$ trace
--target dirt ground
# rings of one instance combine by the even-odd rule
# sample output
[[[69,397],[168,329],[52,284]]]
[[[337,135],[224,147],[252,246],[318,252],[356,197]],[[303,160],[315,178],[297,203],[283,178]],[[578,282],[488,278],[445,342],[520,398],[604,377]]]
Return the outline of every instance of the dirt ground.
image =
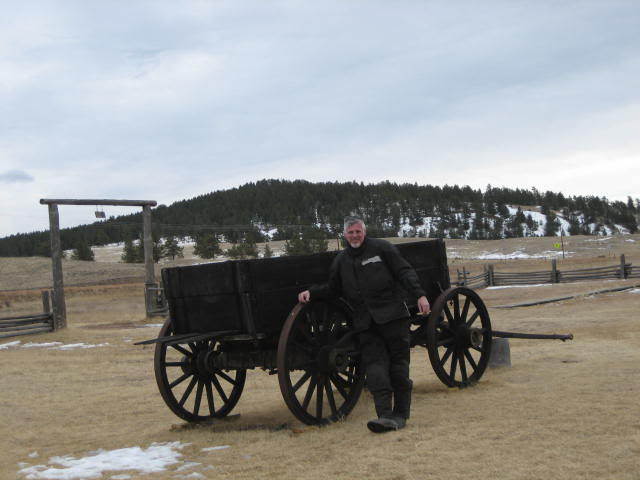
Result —
[[[145,320],[141,284],[71,290],[67,294],[68,328],[58,332],[0,340],[0,345],[21,339],[20,345],[0,349],[0,430],[0,478],[10,480],[28,478],[18,471],[32,465],[50,465],[50,457],[71,455],[79,459],[98,449],[108,450],[170,442],[183,442],[181,462],[162,472],[143,475],[134,470],[105,472],[100,479],[248,478],[319,479],[430,479],[640,479],[640,326],[639,321],[640,289],[593,296],[539,306],[506,310],[489,308],[494,329],[529,332],[574,333],[574,341],[510,340],[512,367],[489,369],[477,386],[462,390],[446,388],[433,373],[425,350],[419,347],[412,352],[412,374],[415,384],[412,416],[405,430],[383,435],[370,434],[365,425],[374,413],[371,399],[365,392],[347,421],[321,428],[302,426],[287,409],[279,391],[277,378],[259,370],[249,372],[245,390],[230,420],[193,427],[172,414],[160,397],[153,376],[153,348],[131,345],[136,341],[156,337],[160,318]],[[586,282],[545,287],[479,290],[489,306],[590,291],[609,286],[640,284],[636,281]],[[9,297],[12,311],[30,311],[39,306],[37,295]],[[26,342],[101,345],[66,351],[43,347],[23,348]],[[213,446],[230,446],[223,450],[202,451]]]

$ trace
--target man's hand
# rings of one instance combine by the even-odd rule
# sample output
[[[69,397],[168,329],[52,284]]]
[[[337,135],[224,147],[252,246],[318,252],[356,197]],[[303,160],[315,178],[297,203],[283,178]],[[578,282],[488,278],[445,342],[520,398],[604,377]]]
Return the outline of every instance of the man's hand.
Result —
[[[305,291],[299,293],[298,298],[299,302],[302,303],[306,303],[310,301],[310,292],[309,290],[305,290]]]
[[[431,311],[429,303],[426,297],[427,296],[420,296],[417,301],[419,312],[422,315],[427,315]]]

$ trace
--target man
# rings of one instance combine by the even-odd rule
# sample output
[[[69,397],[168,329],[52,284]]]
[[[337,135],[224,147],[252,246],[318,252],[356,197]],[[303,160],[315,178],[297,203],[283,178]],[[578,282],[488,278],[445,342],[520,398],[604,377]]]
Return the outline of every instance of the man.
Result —
[[[429,314],[430,307],[415,271],[400,255],[396,248],[387,241],[366,237],[366,227],[361,218],[347,217],[344,224],[344,235],[348,245],[333,261],[327,283],[299,293],[298,300],[305,303],[313,299],[343,296],[354,309],[354,327],[358,333],[366,375],[367,386],[373,397],[378,418],[368,422],[367,426],[372,432],[380,433],[403,428],[410,413],[412,382],[409,377],[410,349],[409,312],[399,290],[400,285],[416,300],[420,314]]]

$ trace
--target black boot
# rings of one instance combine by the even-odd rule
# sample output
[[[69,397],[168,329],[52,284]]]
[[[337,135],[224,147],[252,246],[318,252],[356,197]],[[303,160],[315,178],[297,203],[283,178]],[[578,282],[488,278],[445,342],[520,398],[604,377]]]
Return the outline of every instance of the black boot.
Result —
[[[393,416],[392,403],[392,392],[379,392],[374,395],[374,401],[376,412],[379,418],[371,420],[367,423],[367,427],[374,433],[382,433],[400,428],[397,421]]]
[[[392,416],[398,425],[398,428],[404,428],[406,424],[406,420],[410,417],[411,396],[412,390],[410,389],[408,390],[394,391],[394,405],[393,412]]]

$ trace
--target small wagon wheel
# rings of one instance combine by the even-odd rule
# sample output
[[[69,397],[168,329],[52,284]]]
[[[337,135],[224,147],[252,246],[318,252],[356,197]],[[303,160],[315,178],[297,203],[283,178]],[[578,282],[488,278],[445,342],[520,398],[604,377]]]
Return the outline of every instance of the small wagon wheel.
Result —
[[[194,342],[184,342],[172,344],[156,343],[154,362],[155,375],[160,394],[170,409],[179,417],[190,422],[199,422],[214,418],[224,417],[235,407],[242,393],[246,376],[246,370],[236,370],[229,372],[218,370],[211,371],[207,367],[207,356],[214,351],[216,344],[215,340]],[[172,320],[167,318],[159,334],[160,337],[173,335]]]
[[[358,347],[350,328],[351,310],[342,302],[315,301],[305,304],[298,304],[288,316],[280,336],[277,354],[277,361],[279,384],[285,402],[296,418],[308,425],[321,425],[340,420],[348,415],[355,406],[362,391],[365,376]]]
[[[453,287],[444,291],[435,301],[427,325],[427,348],[431,364],[436,374],[444,384],[450,387],[463,387],[471,385],[479,381],[487,366],[491,351],[492,337],[490,318],[484,303],[477,293],[467,287]]]

